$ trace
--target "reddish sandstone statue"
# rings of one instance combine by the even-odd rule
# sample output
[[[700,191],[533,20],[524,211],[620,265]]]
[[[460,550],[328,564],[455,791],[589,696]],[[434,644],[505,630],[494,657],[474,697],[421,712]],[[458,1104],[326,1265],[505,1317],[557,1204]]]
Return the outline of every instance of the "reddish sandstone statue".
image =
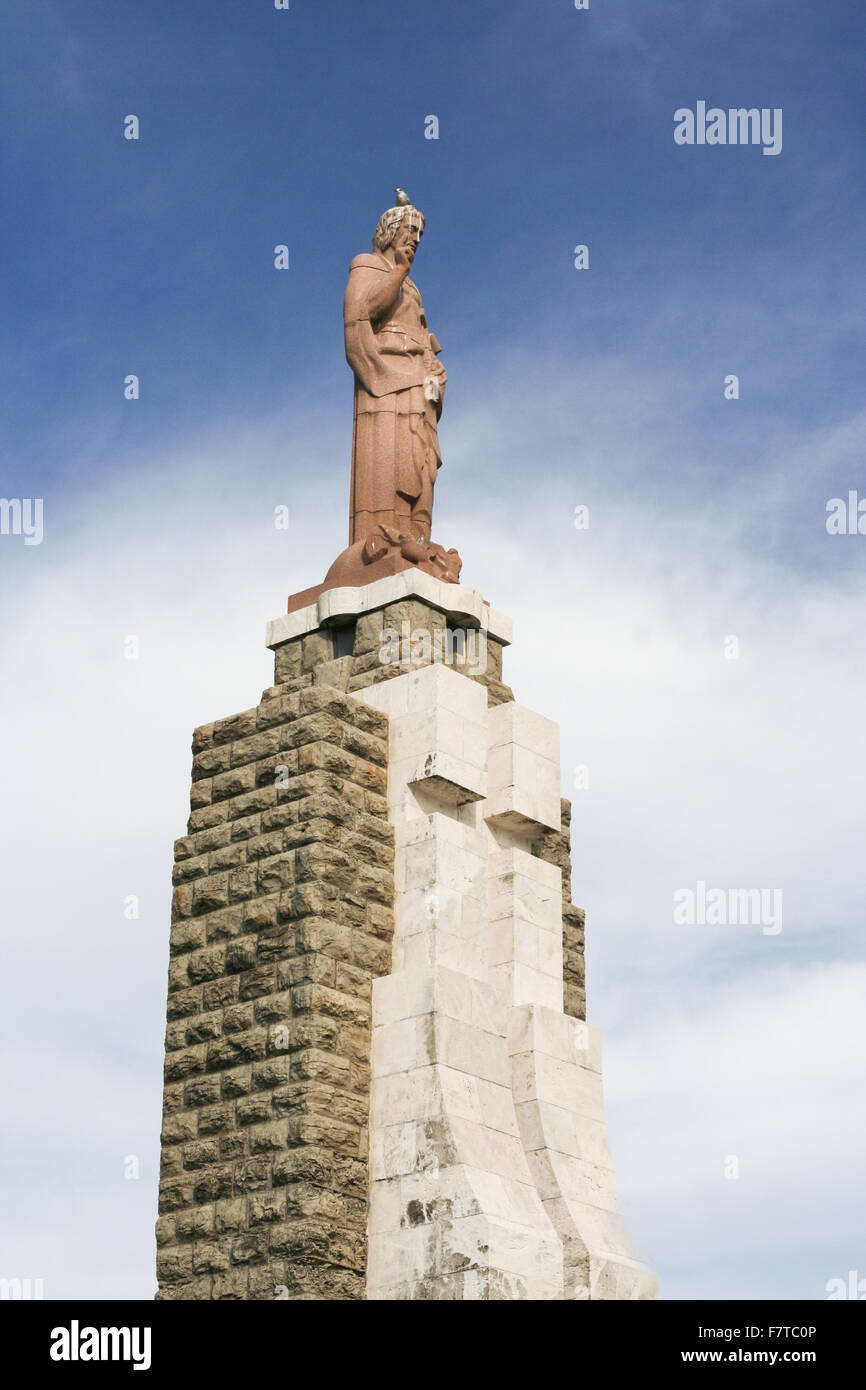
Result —
[[[356,377],[350,513],[350,542],[364,539],[382,524],[425,540],[430,540],[434,483],[441,460],[437,430],[447,374],[437,357],[441,347],[428,328],[420,292],[408,276],[426,223],[423,214],[402,194],[403,201],[384,213],[373,236],[374,254],[358,256],[352,261],[344,304],[346,358]]]
[[[458,582],[461,565],[458,553],[431,542],[434,485],[442,461],[437,431],[447,374],[438,359],[440,345],[428,328],[421,295],[409,274],[425,225],[425,217],[399,188],[396,203],[383,214],[374,233],[373,253],[358,255],[351,263],[344,303],[345,351],[355,378],[349,545],[330,568],[324,586],[364,584],[414,565],[447,582]]]

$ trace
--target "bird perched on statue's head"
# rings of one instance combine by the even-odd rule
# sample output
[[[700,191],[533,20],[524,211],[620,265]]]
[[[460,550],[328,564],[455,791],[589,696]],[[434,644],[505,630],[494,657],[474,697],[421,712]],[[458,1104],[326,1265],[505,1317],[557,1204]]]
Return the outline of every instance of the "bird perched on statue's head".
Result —
[[[401,207],[404,206],[411,206],[411,199],[404,189],[397,187],[395,189],[395,206]]]

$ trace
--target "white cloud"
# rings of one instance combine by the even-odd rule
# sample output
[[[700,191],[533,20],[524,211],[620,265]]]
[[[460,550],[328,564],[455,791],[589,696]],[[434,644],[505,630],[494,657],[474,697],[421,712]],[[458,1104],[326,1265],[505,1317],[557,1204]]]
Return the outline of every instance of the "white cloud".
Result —
[[[857,1196],[864,1052],[857,1019],[862,990],[862,713],[866,684],[863,582],[842,551],[818,550],[818,562],[801,570],[755,540],[769,507],[795,536],[804,487],[833,470],[863,426],[858,420],[809,442],[812,460],[798,491],[780,444],[767,440],[757,484],[733,484],[720,503],[690,484],[699,463],[674,450],[662,396],[635,380],[628,423],[611,410],[623,383],[600,371],[583,386],[597,405],[582,421],[582,469],[570,467],[570,442],[501,431],[497,402],[470,417],[454,413],[437,511],[440,538],[462,549],[465,579],[517,620],[506,672],[518,699],[561,721],[565,795],[574,765],[589,765],[590,790],[574,793],[575,899],[588,909],[590,1016],[605,1029],[611,1128],[629,1215],[670,1296],[813,1296],[859,1259],[852,1222]],[[70,510],[62,497],[46,498],[46,544],[34,551],[3,549],[17,597],[2,618],[9,669],[3,688],[8,965],[1,1004],[8,1031],[4,1103],[11,1135],[5,1274],[45,1278],[51,1294],[150,1296],[172,838],[184,832],[192,726],[254,705],[272,675],[262,627],[284,608],[286,593],[316,581],[345,542],[343,441],[275,421],[268,429],[223,432],[160,463],[149,461]],[[774,938],[752,928],[674,927],[672,892],[701,878],[721,887],[783,886],[785,930]],[[623,487],[623,472],[638,473],[641,457],[669,457],[670,482],[653,501],[648,486]],[[564,419],[568,387],[555,383],[533,395],[541,419]],[[144,1156],[142,1181],[124,1185],[118,1166],[129,1152]],[[590,531],[574,531],[575,502],[591,503]],[[724,1154],[741,1156],[739,1182],[720,1177]],[[292,530],[273,529],[273,506],[291,505]],[[141,920],[124,921],[126,894],[141,896]],[[723,638],[740,636],[740,660],[724,660]],[[141,639],[140,660],[122,659],[127,634]]]
[[[795,969],[783,967],[751,981],[739,978],[662,1008],[652,999],[642,1020],[635,1019],[607,1047],[608,1087],[615,1155],[630,1214],[646,1249],[666,1251],[662,1295],[669,1298],[824,1297],[827,1280],[864,1266],[866,1223],[858,1196],[866,1127],[863,1105],[865,964],[824,965],[812,961]],[[737,1160],[739,1178],[724,1176],[731,1158]]]

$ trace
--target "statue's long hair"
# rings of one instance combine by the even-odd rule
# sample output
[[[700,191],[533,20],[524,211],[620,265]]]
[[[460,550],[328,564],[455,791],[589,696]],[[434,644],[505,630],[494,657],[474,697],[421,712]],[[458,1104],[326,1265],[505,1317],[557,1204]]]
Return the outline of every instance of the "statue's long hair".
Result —
[[[378,251],[383,251],[391,245],[404,216],[411,214],[420,218],[422,229],[426,222],[424,214],[411,204],[390,207],[381,217],[375,231],[373,239],[373,248]]]

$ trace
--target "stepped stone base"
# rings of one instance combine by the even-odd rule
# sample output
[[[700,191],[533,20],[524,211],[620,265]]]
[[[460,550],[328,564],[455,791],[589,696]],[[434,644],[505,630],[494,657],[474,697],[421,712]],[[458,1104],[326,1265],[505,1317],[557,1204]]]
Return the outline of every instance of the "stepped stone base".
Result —
[[[633,1252],[617,1208],[615,1177],[604,1125],[598,1031],[586,1026],[582,912],[570,903],[569,804],[560,800],[558,728],[515,702],[501,675],[511,624],[470,589],[409,571],[358,589],[331,590],[269,625],[268,644],[275,650],[275,682],[257,708],[195,731],[189,834],[177,842],[170,966],[158,1262],[161,1299],[563,1299],[656,1297],[655,1280]]]
[[[465,676],[486,686],[491,705],[514,699],[511,690],[502,683],[503,650],[511,641],[511,622],[488,605],[477,592],[461,585],[441,582],[414,568],[361,588],[330,589],[312,602],[268,624],[267,645],[275,650],[275,680],[293,690],[320,682],[354,694],[373,684],[399,676],[403,670],[439,661],[449,662]]]

